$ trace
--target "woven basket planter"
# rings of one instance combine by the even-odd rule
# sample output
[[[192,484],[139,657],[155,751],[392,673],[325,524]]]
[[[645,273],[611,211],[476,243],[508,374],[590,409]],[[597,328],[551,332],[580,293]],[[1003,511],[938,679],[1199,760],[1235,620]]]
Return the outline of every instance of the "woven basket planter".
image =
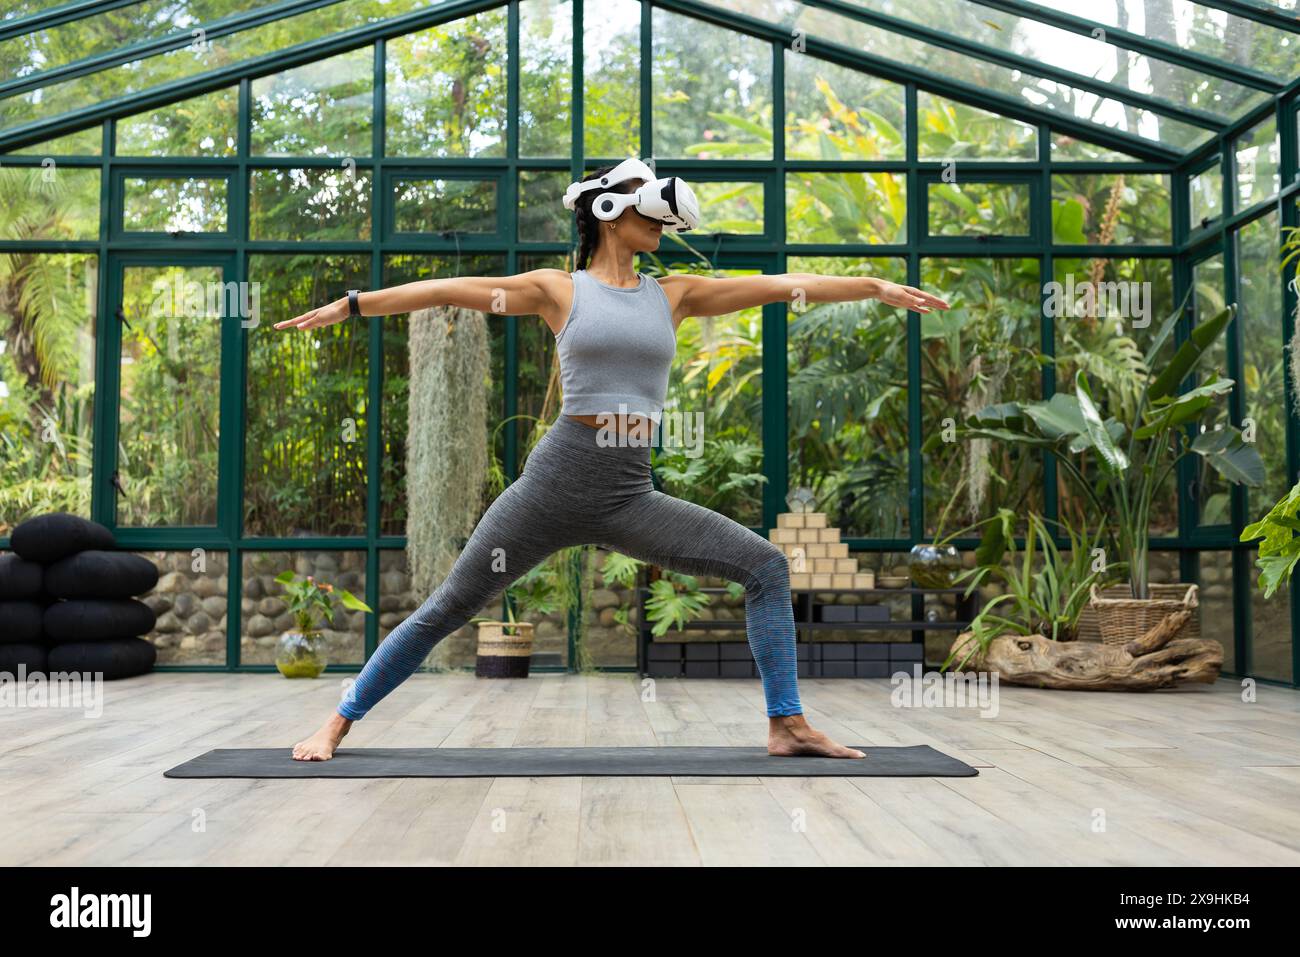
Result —
[[[1111,586],[1100,593],[1094,585],[1091,592],[1090,608],[1094,614],[1101,641],[1106,644],[1122,644],[1142,636],[1171,613],[1187,608],[1192,611],[1192,616],[1177,637],[1183,639],[1200,639],[1200,631],[1197,592],[1199,587],[1194,584],[1152,584],[1148,586],[1150,599],[1136,599],[1131,596],[1130,585]]]
[[[477,677],[496,678],[528,678],[534,633],[534,624],[526,622],[479,622],[478,630],[476,664],[475,673]]]

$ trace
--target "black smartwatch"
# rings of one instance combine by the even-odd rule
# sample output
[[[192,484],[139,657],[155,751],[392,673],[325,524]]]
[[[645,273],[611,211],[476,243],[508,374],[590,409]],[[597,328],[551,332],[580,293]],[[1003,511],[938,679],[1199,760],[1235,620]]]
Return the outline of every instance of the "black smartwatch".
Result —
[[[361,290],[353,289],[347,291],[347,296],[349,308],[349,318],[358,318],[362,315],[360,311],[358,297]]]

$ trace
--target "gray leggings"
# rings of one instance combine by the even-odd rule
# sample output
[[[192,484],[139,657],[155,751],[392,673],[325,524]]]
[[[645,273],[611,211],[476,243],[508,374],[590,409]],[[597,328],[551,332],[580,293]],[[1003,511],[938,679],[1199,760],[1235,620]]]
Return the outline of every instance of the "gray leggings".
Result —
[[[762,677],[768,716],[802,714],[796,683],[795,634],[790,592],[788,559],[778,546],[725,516],[653,489],[649,445],[600,446],[601,431],[562,414],[529,454],[521,476],[504,490],[485,512],[444,581],[424,603],[384,639],[345,696],[337,711],[346,719],[359,719],[419,667],[436,643],[478,614],[509,585],[561,547],[592,543],[674,571],[719,577],[745,585],[747,637]]]

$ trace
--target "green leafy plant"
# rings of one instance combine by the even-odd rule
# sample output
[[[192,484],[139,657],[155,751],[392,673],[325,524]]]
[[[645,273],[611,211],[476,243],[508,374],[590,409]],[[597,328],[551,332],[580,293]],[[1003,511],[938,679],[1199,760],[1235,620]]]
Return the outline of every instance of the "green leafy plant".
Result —
[[[958,667],[964,667],[977,652],[983,653],[994,639],[1005,634],[1023,635],[1038,634],[1053,640],[1074,640],[1079,620],[1093,586],[1104,587],[1125,571],[1122,565],[1098,567],[1094,554],[1103,537],[1100,530],[1077,529],[1065,522],[1055,523],[1068,540],[1068,557],[1059,548],[1045,518],[1030,512],[1023,548],[1018,555],[1015,542],[1016,512],[1000,508],[997,514],[957,534],[963,534],[981,526],[985,527],[976,553],[976,566],[959,574],[957,583],[967,582],[967,597],[982,585],[996,583],[1006,590],[986,603],[969,626],[974,640],[963,645],[967,650]],[[958,656],[953,651],[943,665],[947,669]]]
[[[1031,403],[1010,402],[986,407],[967,419],[958,430],[959,437],[992,439],[1040,448],[1054,456],[1063,473],[1070,478],[1110,531],[1112,543],[1128,566],[1133,597],[1148,598],[1148,533],[1152,501],[1157,491],[1183,458],[1195,454],[1230,482],[1258,487],[1264,480],[1264,466],[1258,451],[1244,440],[1239,429],[1228,426],[1205,432],[1198,427],[1202,419],[1236,384],[1212,372],[1196,387],[1179,394],[1180,383],[1201,365],[1236,313],[1231,305],[1195,327],[1160,372],[1144,371],[1132,383],[1137,399],[1129,416],[1122,407],[1116,409],[1123,418],[1103,417],[1085,371],[1076,372],[1073,394],[1057,393],[1050,400]],[[1157,352],[1172,333],[1182,305],[1163,321],[1144,358],[1145,369],[1152,370]],[[1083,457],[1096,461],[1098,476],[1086,477]]]
[[[286,571],[275,577],[275,581],[283,586],[285,596],[299,632],[305,637],[312,638],[317,637],[320,630],[316,623],[316,616],[318,612],[328,621],[332,623],[334,597],[348,609],[367,612],[373,611],[370,607],[351,593],[318,580],[313,576],[300,576],[292,571]]]
[[[1241,534],[1240,541],[1247,542],[1262,539],[1258,549],[1257,565],[1260,570],[1260,582],[1265,588],[1265,598],[1270,598],[1279,587],[1289,581],[1296,565],[1300,560],[1300,515],[1300,481],[1258,521],[1246,527]]]

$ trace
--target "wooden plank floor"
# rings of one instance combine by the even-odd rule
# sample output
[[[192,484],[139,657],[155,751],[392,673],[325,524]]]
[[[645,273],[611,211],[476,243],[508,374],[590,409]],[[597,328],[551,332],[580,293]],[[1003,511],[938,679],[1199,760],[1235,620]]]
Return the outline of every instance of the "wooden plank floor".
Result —
[[[797,865],[1129,865],[1300,865],[1300,692],[1265,687],[1247,704],[1233,682],[1155,694],[1089,694],[1001,687],[996,718],[958,708],[896,709],[887,680],[804,680],[800,688],[811,721],[847,743],[882,745],[928,744],[980,768],[975,778],[602,778],[303,780],[169,780],[162,771],[213,747],[287,747],[314,728],[340,694],[340,680],[288,681],[273,675],[157,674],[107,685],[102,717],[68,709],[0,709],[0,865],[300,864]],[[428,747],[760,745],[766,729],[761,689],[756,681],[659,680],[651,702],[631,676],[536,676],[526,681],[480,681],[468,675],[416,675],[355,726],[346,746]]]

